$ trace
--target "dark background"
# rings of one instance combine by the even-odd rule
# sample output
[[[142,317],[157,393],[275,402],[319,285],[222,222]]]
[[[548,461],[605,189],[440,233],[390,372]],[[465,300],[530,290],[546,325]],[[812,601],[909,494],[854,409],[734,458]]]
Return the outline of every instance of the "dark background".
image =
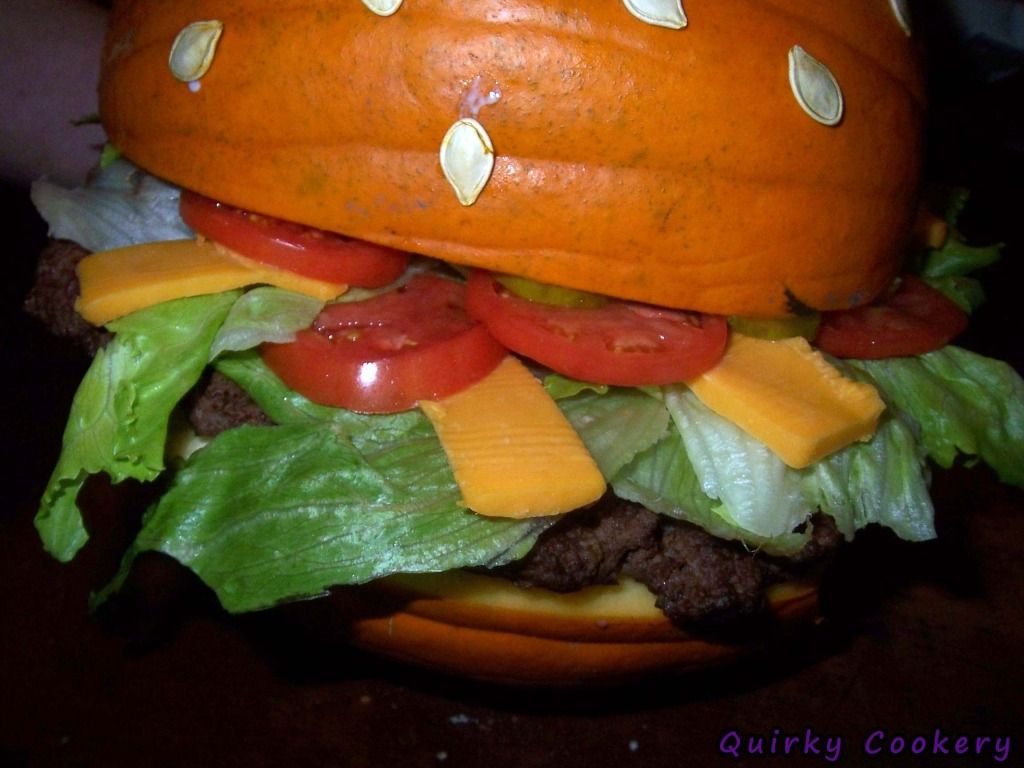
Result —
[[[67,406],[87,361],[48,336],[19,310],[45,230],[20,187],[6,185],[2,197],[8,252],[3,292],[5,409],[2,465],[11,475],[0,524],[0,766],[247,765],[574,766],[616,764],[645,766],[825,764],[824,757],[732,759],[717,752],[718,739],[727,731],[842,736],[842,765],[919,765],[917,758],[867,758],[859,748],[865,737],[879,728],[893,735],[1011,736],[1010,764],[1024,764],[1024,608],[1024,493],[999,485],[986,468],[938,473],[934,482],[940,540],[911,547],[871,530],[841,555],[824,594],[825,623],[805,636],[723,669],[599,691],[521,691],[455,681],[382,662],[346,648],[290,613],[227,618],[189,577],[151,562],[144,568],[137,599],[99,617],[87,614],[87,595],[114,566],[117,537],[125,535],[122,498],[100,484],[90,488],[93,527],[107,535],[107,547],[91,544],[73,564],[62,566],[43,554],[31,524],[34,506],[56,457]],[[1007,241],[1003,262],[987,271],[988,305],[978,312],[963,345],[1024,366],[1020,321],[1024,203],[1024,74],[1014,66],[1014,53],[965,36],[940,12],[934,12],[924,30],[931,43],[930,175],[975,190],[963,227],[976,242]],[[991,765],[989,758],[949,757],[929,762],[944,765]]]

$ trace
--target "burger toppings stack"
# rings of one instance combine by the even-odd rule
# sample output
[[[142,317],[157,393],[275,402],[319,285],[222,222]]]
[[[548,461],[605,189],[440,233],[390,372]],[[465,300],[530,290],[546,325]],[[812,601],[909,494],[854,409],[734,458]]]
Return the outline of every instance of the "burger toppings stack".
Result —
[[[86,187],[68,191],[40,181],[33,195],[54,236],[81,244],[53,249],[29,304],[52,325],[80,336],[68,290],[51,278],[77,264],[77,313],[106,332],[74,403],[61,454],[36,521],[48,551],[66,561],[88,540],[75,499],[89,475],[168,481],[105,597],[117,590],[140,551],[163,551],[198,573],[229,611],[252,610],[370,582],[410,587],[410,574],[459,573],[470,584],[514,581],[534,595],[640,581],[678,628],[779,607],[779,586],[809,579],[823,555],[869,523],[913,541],[934,537],[926,461],[948,466],[961,454],[987,461],[1005,481],[1024,485],[1024,385],[1012,368],[953,346],[981,292],[968,273],[993,261],[996,250],[966,245],[955,227],[964,196],[947,192],[938,206],[943,235],[927,247],[907,240],[915,215],[923,92],[903,3],[839,3],[788,12],[757,4],[630,0],[577,5],[566,1],[497,0],[467,9],[436,1],[338,3],[286,13],[256,2],[116,2],[104,57],[100,107],[114,150]],[[179,410],[191,410],[195,434],[183,444],[168,426]],[[741,41],[750,61],[728,64],[720,47]]]

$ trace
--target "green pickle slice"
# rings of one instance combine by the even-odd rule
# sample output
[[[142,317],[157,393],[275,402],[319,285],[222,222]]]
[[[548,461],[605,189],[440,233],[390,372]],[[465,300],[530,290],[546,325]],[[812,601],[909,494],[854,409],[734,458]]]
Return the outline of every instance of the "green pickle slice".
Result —
[[[593,309],[603,307],[609,299],[601,295],[564,287],[541,283],[522,277],[511,275],[496,275],[495,279],[505,288],[517,296],[534,302],[553,306],[583,309]]]
[[[776,340],[800,336],[810,341],[815,338],[821,319],[820,312],[806,315],[797,315],[781,318],[764,318],[734,315],[727,318],[730,328],[744,335],[767,340]]]

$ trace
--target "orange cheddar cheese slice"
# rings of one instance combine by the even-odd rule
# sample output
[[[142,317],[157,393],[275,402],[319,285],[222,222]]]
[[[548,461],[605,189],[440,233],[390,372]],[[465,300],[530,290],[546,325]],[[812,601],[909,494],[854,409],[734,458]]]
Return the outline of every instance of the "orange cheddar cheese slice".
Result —
[[[700,400],[712,410],[764,443],[790,467],[804,467],[855,441],[868,439],[874,432],[885,405],[873,386],[846,378],[804,339],[799,337],[773,341],[752,338],[733,332],[724,357],[717,366],[687,383]]]
[[[419,404],[433,424],[446,454],[467,507],[480,515],[519,518],[564,513],[596,501],[605,492],[605,482],[594,460],[556,404],[525,366],[509,355],[491,374],[467,389],[439,401],[424,401]]]
[[[75,306],[83,318],[95,325],[102,325],[127,314],[164,301],[219,292],[257,284],[273,285],[328,301],[345,292],[347,286],[320,281],[252,261],[207,240],[177,240],[136,245],[88,255],[77,265],[81,292]]]

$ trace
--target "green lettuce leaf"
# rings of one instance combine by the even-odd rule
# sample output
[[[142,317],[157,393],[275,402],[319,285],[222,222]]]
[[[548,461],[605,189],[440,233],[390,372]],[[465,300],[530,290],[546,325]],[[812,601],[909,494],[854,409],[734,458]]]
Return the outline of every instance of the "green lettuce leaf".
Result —
[[[692,393],[680,387],[667,388],[666,399],[675,427],[666,438],[638,456],[611,480],[618,496],[642,504],[659,513],[695,524],[720,538],[742,541],[746,546],[777,555],[795,554],[806,542],[810,533],[805,523],[816,508],[831,516],[847,539],[856,531],[873,522],[890,528],[899,536],[913,541],[934,538],[933,510],[928,491],[928,473],[923,450],[912,427],[899,416],[886,416],[870,441],[852,444],[800,471],[786,466],[768,448],[706,408]]]
[[[570,398],[587,391],[591,391],[603,395],[609,391],[609,385],[595,384],[572,379],[552,372],[543,378],[543,385],[548,394],[556,400]]]
[[[426,418],[419,410],[413,410],[392,414],[362,414],[342,409],[316,404],[286,386],[262,360],[257,352],[249,352],[222,356],[214,364],[216,369],[242,387],[264,411],[272,422],[281,425],[304,424],[308,425],[329,424],[344,433],[361,449],[369,449],[375,445],[395,444],[412,431],[423,428]]]
[[[551,519],[515,520],[480,517],[460,505],[459,493],[439,443],[425,418],[399,441],[379,445],[373,452],[361,453],[344,433],[332,424],[236,428],[220,435],[190,459],[157,505],[150,511],[117,579],[105,592],[118,588],[136,554],[150,549],[166,553],[194,571],[214,591],[227,611],[239,612],[265,608],[285,600],[321,595],[330,586],[361,583],[393,573],[434,572],[474,565],[498,565],[524,556]]]
[[[264,342],[286,343],[295,339],[295,333],[310,326],[325,304],[317,299],[280,288],[264,286],[247,291],[232,306],[212,345],[210,352],[211,359],[225,352],[247,350],[258,346]]]
[[[921,272],[922,278],[933,279],[964,276],[995,263],[999,260],[1002,244],[994,244],[986,246],[972,246],[965,243],[958,233],[952,232],[943,246],[928,253]]]
[[[687,454],[681,434],[673,429],[664,439],[639,455],[612,479],[614,493],[621,498],[638,503],[657,513],[694,524],[719,538],[739,541],[753,549],[759,549],[774,555],[794,554],[803,547],[809,536],[809,530],[769,538],[757,536],[730,523],[727,517],[718,514],[719,502],[709,497],[703,490]]]
[[[879,388],[888,402],[912,419],[920,428],[920,439],[928,455],[943,468],[951,466],[959,454],[980,458],[995,470],[1003,482],[1024,487],[1024,382],[1012,367],[1005,363],[951,345],[921,356],[867,361],[846,361],[847,365],[860,372]]]
[[[605,393],[583,390],[573,397],[559,401],[560,407],[597,463],[604,477],[609,480],[640,453],[661,440],[667,433],[670,421],[669,413],[662,402],[638,390],[614,388]]]
[[[901,538],[912,542],[935,538],[934,511],[928,488],[929,477],[923,450],[913,430],[901,417],[884,417],[870,441],[850,445],[803,470],[806,496],[824,512],[834,519],[840,532],[850,541],[856,532],[870,523],[878,523],[891,529]]]
[[[144,172],[124,158],[107,159],[87,185],[69,190],[47,180],[39,180],[32,185],[31,198],[40,214],[48,224],[50,237],[73,241],[90,251],[97,252],[141,243],[190,238],[194,234],[179,216],[180,190]]]
[[[58,462],[46,488],[35,521],[46,550],[62,561],[70,560],[88,539],[76,498],[88,475],[106,472],[115,483],[130,478],[146,481],[156,478],[163,469],[168,423],[172,410],[198,379],[206,365],[210,344],[239,293],[231,292],[161,303],[111,323],[108,327],[116,334],[112,341],[96,355],[74,398]]]
[[[688,456],[704,493],[722,503],[713,510],[728,523],[759,538],[770,539],[790,533],[807,520],[814,509],[804,497],[799,474],[791,470],[765,445],[709,409],[685,386],[665,387],[665,402],[680,433]]]
[[[573,396],[560,400],[559,404],[595,459],[617,496],[641,504],[658,513],[695,524],[721,538],[739,540],[753,547],[762,548],[777,554],[791,553],[801,549],[807,538],[807,532],[785,534],[772,537],[759,536],[730,522],[728,515],[722,515],[723,504],[705,493],[689,458],[681,431],[662,399],[639,389],[572,387],[566,387]],[[698,403],[702,416],[716,417]]]
[[[970,314],[984,303],[985,295],[980,281],[968,275],[998,261],[1001,256],[1002,243],[983,246],[969,245],[958,228],[958,221],[969,199],[969,192],[961,188],[944,188],[933,191],[931,206],[942,213],[948,225],[948,234],[945,242],[940,248],[928,250],[917,270],[924,280],[956,303],[966,312]]]

